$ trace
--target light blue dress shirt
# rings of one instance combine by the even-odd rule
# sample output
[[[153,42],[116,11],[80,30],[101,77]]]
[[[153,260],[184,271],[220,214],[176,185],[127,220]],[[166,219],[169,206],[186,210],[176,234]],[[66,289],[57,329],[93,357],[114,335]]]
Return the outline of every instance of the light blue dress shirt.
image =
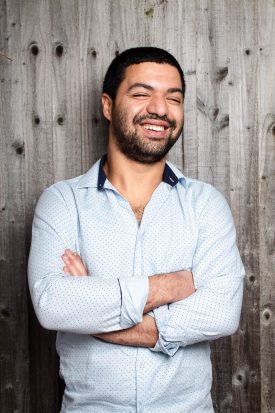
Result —
[[[238,326],[242,300],[244,270],[236,244],[235,228],[230,210],[223,196],[209,184],[186,178],[171,162],[166,163],[162,181],[154,192],[144,211],[142,219],[139,226],[129,203],[106,178],[102,166],[107,156],[103,156],[85,175],[55,184],[44,191],[37,204],[33,225],[32,242],[29,263],[29,283],[32,300],[39,321],[46,329],[57,330],[57,351],[60,357],[60,374],[66,384],[61,413],[213,413],[210,391],[212,382],[209,341],[234,333]],[[196,292],[185,300],[158,308],[149,314],[155,317],[159,333],[159,339],[154,349],[116,345],[94,338],[89,334],[121,330],[132,326],[141,321],[148,294],[148,276],[176,271],[189,268],[193,273]],[[64,265],[61,257],[67,247],[80,254],[89,271],[89,277],[67,276],[62,269]]]

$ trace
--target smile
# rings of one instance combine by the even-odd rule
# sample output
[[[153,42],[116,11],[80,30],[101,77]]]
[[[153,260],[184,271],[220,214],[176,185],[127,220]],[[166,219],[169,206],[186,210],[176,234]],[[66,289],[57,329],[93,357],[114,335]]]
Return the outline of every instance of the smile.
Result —
[[[163,131],[166,129],[162,126],[152,125],[143,125],[144,129],[155,131]]]

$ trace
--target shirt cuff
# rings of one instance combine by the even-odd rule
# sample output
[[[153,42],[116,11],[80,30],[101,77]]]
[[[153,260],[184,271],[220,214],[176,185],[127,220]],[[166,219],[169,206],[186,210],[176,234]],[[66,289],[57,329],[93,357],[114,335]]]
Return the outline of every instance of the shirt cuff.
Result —
[[[120,325],[122,329],[125,329],[133,326],[142,321],[144,308],[147,301],[148,296],[149,292],[149,282],[148,277],[136,277],[131,279],[119,279],[120,286],[122,299]]]
[[[154,316],[155,316],[155,320],[159,333],[159,338],[154,348],[150,348],[151,351],[156,352],[161,352],[171,357],[176,353],[180,346],[181,342],[173,341],[167,341],[164,336],[164,332],[166,328],[169,315],[169,305],[165,305],[160,307],[153,310]]]

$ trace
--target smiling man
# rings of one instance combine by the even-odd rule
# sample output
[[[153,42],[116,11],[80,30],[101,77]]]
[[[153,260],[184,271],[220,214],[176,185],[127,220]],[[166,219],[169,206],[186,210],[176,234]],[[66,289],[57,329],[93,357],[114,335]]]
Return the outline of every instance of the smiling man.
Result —
[[[213,413],[210,391],[212,382],[209,341],[234,333],[238,326],[241,307],[244,271],[236,244],[235,230],[230,210],[223,196],[210,185],[184,176],[177,168],[166,160],[166,155],[181,135],[183,124],[183,105],[185,89],[183,72],[175,58],[167,52],[159,48],[143,47],[126,50],[111,63],[104,80],[102,99],[103,114],[109,122],[108,152],[82,176],[58,183],[45,190],[36,207],[29,264],[29,284],[34,307],[39,320],[45,328],[57,330],[57,348],[60,358],[60,374],[66,383],[61,412],[94,413]]]

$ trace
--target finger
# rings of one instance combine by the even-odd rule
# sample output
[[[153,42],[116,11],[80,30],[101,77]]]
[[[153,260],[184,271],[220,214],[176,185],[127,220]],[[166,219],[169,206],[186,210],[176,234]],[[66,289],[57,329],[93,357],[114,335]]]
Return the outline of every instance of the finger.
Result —
[[[74,263],[74,261],[70,259],[71,258],[65,255],[61,257],[62,258],[68,271],[69,271],[70,275],[77,276],[79,275],[79,270]]]
[[[65,274],[70,275],[74,275],[72,274],[71,273],[68,267],[66,265],[65,267],[64,265],[63,270],[65,273]]]
[[[80,276],[81,275],[87,275],[87,271],[80,257],[77,255],[75,256],[73,255],[69,257],[70,262],[74,267]]]
[[[76,252],[69,249],[65,249],[65,254],[72,256],[79,256]]]
[[[71,263],[73,263],[73,264],[79,272],[79,275],[87,275],[87,270],[81,259],[80,255],[68,249],[69,250],[65,250],[65,255],[69,257]]]
[[[72,275],[87,275],[87,271],[79,255],[69,250],[66,250],[64,255],[62,257],[63,260],[68,267]]]
[[[61,258],[65,264],[66,271],[70,274],[68,275],[78,275],[78,271],[74,263],[70,258],[69,256],[64,254]]]

